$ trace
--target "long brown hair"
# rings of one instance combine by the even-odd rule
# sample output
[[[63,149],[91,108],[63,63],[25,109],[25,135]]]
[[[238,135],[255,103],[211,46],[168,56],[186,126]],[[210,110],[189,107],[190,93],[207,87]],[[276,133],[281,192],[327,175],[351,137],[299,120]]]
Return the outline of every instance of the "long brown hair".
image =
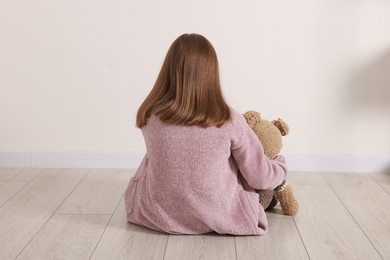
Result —
[[[175,124],[196,125],[204,127],[215,126],[219,127],[231,119],[230,109],[223,97],[220,84],[218,62],[216,53],[211,43],[203,36],[196,34],[183,34],[174,41],[169,49],[155,84],[151,91],[138,110],[136,126],[140,128],[145,126],[152,110],[159,105],[163,105],[161,109],[156,113],[164,123]]]

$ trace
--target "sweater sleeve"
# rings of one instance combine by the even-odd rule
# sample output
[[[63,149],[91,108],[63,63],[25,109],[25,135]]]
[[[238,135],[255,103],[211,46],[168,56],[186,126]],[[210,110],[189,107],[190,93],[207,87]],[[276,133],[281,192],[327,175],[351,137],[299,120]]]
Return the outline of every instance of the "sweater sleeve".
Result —
[[[235,128],[236,134],[234,140],[233,139],[231,149],[232,155],[235,160],[242,175],[246,180],[250,186],[256,189],[273,189],[280,185],[286,177],[287,171],[286,163],[284,157],[280,155],[271,161],[265,154],[263,146],[258,138],[251,128],[248,125],[244,117],[240,114],[236,115],[237,125]]]

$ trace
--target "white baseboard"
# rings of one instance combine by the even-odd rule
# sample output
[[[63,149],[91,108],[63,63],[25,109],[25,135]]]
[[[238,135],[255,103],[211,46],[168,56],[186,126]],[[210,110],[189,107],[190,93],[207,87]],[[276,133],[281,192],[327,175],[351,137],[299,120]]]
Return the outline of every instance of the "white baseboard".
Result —
[[[86,151],[61,151],[39,150],[25,150],[23,151],[0,151],[0,168],[20,167],[35,168],[113,168],[128,169],[137,168],[144,157],[145,153],[139,152],[130,152],[116,151],[112,152]]]
[[[25,151],[0,151],[0,168],[10,167],[55,168],[110,168],[133,169],[138,168],[145,154],[144,152],[108,151],[110,152],[82,151],[63,151],[35,150]],[[290,171],[315,172],[390,172],[390,156],[376,157],[346,155],[285,154],[289,170]]]
[[[139,153],[133,152],[123,152],[119,151],[111,152],[105,152],[73,151],[38,151],[33,151],[34,155],[34,160],[33,167],[38,168],[122,168],[120,169],[138,168],[145,154],[140,152]]]
[[[30,150],[19,150],[15,151],[0,151],[0,167],[6,168],[11,167],[18,167],[27,168],[32,167],[32,154]]]
[[[339,155],[307,154],[286,154],[286,159],[288,167],[290,171],[315,172],[359,172],[363,173],[380,172],[390,172],[390,156],[376,157],[367,156],[349,155]]]

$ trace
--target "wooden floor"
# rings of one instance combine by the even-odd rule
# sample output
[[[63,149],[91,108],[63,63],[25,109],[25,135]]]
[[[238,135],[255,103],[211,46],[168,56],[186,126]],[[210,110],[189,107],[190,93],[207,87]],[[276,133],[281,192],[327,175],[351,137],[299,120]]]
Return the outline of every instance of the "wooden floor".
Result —
[[[267,213],[269,224],[269,233],[264,236],[233,236],[213,234],[194,236],[167,235],[128,223],[125,217],[123,194],[130,177],[134,174],[134,170],[102,169],[10,169],[2,168],[0,172],[0,259],[161,259],[328,259],[390,259],[390,174],[326,173],[290,173],[288,180],[292,184],[301,206],[298,214],[293,217],[281,215],[280,208]]]

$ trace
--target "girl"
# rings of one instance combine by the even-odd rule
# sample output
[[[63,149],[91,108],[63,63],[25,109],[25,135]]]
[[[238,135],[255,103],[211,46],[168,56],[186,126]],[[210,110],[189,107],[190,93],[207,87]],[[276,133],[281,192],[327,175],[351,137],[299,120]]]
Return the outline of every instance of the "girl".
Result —
[[[155,230],[175,234],[202,234],[214,231],[221,234],[246,235],[260,235],[266,233],[268,225],[264,209],[259,203],[259,196],[254,189],[273,189],[285,180],[287,171],[284,158],[280,156],[271,161],[265,156],[262,145],[241,114],[230,108],[225,101],[221,91],[217,58],[214,48],[205,37],[195,34],[184,34],[176,39],[169,49],[155,85],[138,110],[136,124],[142,131],[145,140],[147,152],[135,175],[130,181],[125,194],[125,202],[128,221]]]

